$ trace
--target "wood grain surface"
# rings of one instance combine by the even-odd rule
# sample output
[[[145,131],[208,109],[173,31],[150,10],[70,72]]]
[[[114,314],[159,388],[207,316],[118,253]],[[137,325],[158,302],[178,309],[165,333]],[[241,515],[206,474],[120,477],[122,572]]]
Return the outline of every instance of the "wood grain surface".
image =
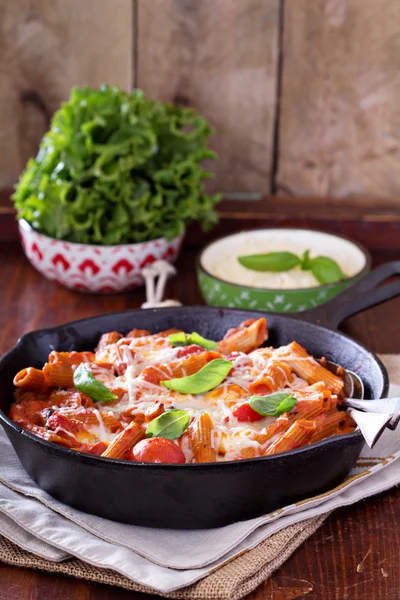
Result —
[[[398,488],[349,507],[334,512],[321,528],[265,583],[249,596],[247,600],[399,600],[400,562],[400,489]],[[100,297],[71,292],[44,279],[26,262],[19,244],[0,244],[0,263],[2,267],[2,279],[8,283],[0,287],[0,354],[10,348],[23,332],[101,313],[138,307],[144,300],[143,288],[127,294]],[[0,600],[145,600],[145,595],[25,569],[0,564]],[[343,330],[376,351],[390,353],[400,352],[400,297],[347,320]],[[177,265],[180,277],[169,281],[167,295],[181,300],[185,305],[203,304],[194,275],[193,264],[197,250],[187,250],[178,260]],[[400,251],[374,253],[374,265],[400,258]]]
[[[137,85],[150,96],[197,107],[217,131],[211,143],[220,156],[218,163],[211,168],[216,171],[216,181],[209,187],[225,193],[269,193],[272,163],[277,77],[279,12],[279,0],[150,0],[139,0],[137,16]]]
[[[298,0],[284,3],[283,40],[284,51],[282,77],[277,188],[297,194],[348,196],[362,193],[382,197],[397,196],[400,183],[400,105],[398,101],[400,90],[400,3],[395,0],[377,0],[369,3],[364,0]]]
[[[116,82],[129,89],[135,83],[151,96],[197,106],[216,130],[212,144],[221,156],[219,162],[210,166],[216,173],[215,181],[208,182],[209,189],[222,191],[226,196],[252,199],[273,192],[300,195],[349,197],[361,195],[398,199],[400,180],[400,109],[398,99],[400,91],[400,4],[395,0],[313,0],[245,0],[56,0],[2,0],[0,7],[0,189],[14,185],[29,156],[36,154],[39,142],[60,102],[67,98],[72,85],[84,83],[95,86],[105,81]]]
[[[132,40],[133,30],[132,1],[125,0],[1,0],[0,8],[0,188],[13,185],[29,157],[36,155],[39,142],[44,132],[48,129],[51,116],[61,103],[68,98],[71,86],[85,84],[97,86],[104,82],[117,83],[130,90],[132,84],[133,73]]]

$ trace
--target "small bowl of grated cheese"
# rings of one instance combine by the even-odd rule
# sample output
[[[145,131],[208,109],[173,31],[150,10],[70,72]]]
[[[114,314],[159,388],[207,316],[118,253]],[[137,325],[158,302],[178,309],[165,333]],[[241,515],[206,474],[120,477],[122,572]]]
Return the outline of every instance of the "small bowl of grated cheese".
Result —
[[[214,306],[258,309],[279,312],[296,312],[310,309],[329,300],[370,271],[371,258],[367,250],[356,242],[339,235],[307,229],[275,228],[266,228],[236,233],[214,240],[203,249],[197,261],[197,273],[200,289],[207,304]]]

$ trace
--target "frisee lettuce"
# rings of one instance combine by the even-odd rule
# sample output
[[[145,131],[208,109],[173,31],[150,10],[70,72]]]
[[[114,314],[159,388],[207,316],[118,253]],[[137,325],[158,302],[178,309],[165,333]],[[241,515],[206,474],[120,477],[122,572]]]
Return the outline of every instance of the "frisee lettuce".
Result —
[[[206,121],[193,109],[146,99],[142,91],[136,90],[130,95],[117,86],[111,87],[105,85],[96,90],[85,87],[73,87],[70,99],[54,114],[50,129],[43,137],[37,157],[29,160],[13,195],[19,218],[23,218],[39,231],[51,237],[76,242],[108,245],[139,242],[166,236],[169,240],[182,233],[187,223],[198,220],[205,230],[218,221],[214,206],[220,199],[219,195],[208,196],[204,191],[203,181],[213,175],[201,167],[202,160],[218,158],[207,146],[207,138],[212,132]]]

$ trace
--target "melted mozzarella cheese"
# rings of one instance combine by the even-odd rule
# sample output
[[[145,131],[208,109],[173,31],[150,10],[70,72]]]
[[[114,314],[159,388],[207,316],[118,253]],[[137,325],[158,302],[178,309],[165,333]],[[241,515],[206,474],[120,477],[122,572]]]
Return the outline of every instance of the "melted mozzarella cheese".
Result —
[[[235,409],[248,402],[250,384],[262,376],[268,378],[267,372],[269,367],[274,366],[282,375],[283,386],[273,392],[286,390],[296,396],[300,394],[307,398],[320,397],[321,391],[316,383],[312,387],[303,379],[293,374],[289,378],[286,370],[276,363],[285,360],[315,360],[309,357],[301,358],[284,354],[285,349],[261,348],[247,354],[240,352],[234,354],[232,359],[233,367],[230,373],[222,383],[209,392],[201,394],[183,394],[145,380],[141,376],[142,371],[149,365],[165,378],[165,367],[172,377],[170,363],[176,359],[179,348],[173,348],[167,338],[148,337],[129,340],[121,340],[116,345],[115,355],[126,364],[124,375],[116,376],[113,369],[91,363],[90,367],[92,374],[110,389],[118,389],[119,401],[105,403],[97,402],[93,409],[76,409],[72,412],[92,410],[98,423],[85,428],[101,442],[109,443],[118,435],[108,430],[103,419],[104,412],[111,414],[118,419],[126,410],[130,416],[141,415],[155,402],[162,402],[166,410],[173,409],[185,409],[192,418],[208,412],[213,423],[213,433],[212,444],[217,453],[217,461],[241,459],[241,451],[248,449],[256,456],[260,456],[268,446],[281,436],[280,432],[273,436],[265,443],[261,445],[256,434],[264,434],[269,426],[276,421],[274,417],[266,417],[254,422],[240,422],[234,415]],[[190,436],[186,432],[180,439],[175,441],[185,455],[187,462],[191,462],[193,458]],[[71,407],[55,407],[60,412],[71,412]],[[121,426],[127,427],[126,421],[122,421]],[[74,437],[71,433],[61,429],[69,436]]]
[[[98,425],[92,425],[86,428],[97,437],[99,441],[110,443],[115,437],[115,433],[108,432],[105,426],[102,415],[102,411],[99,410],[94,408],[93,412],[97,417],[98,421]]]
[[[145,358],[146,366],[149,365],[161,364],[166,367],[168,367],[168,363],[173,361],[176,359],[176,355],[179,348],[168,347],[160,350],[153,351],[147,352],[141,352],[142,356]]]

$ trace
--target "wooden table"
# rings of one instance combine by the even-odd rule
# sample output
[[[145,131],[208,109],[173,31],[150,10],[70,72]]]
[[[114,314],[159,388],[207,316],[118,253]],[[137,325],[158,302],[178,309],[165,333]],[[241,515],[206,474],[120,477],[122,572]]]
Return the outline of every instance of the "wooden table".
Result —
[[[400,600],[400,489],[398,488],[335,512],[325,523],[273,576],[267,583],[262,585],[250,596],[251,600],[365,600]],[[0,244],[1,285],[0,294],[0,353],[9,349],[24,332],[102,313],[139,307],[145,298],[142,288],[129,294],[99,297],[70,292],[44,279],[29,266],[18,243]],[[15,568],[0,564],[0,600],[138,600],[148,596],[102,585],[93,584],[32,570]],[[400,297],[350,319],[343,329],[376,352],[391,353],[400,352]],[[177,263],[180,276],[171,281],[167,291],[168,297],[176,297],[186,305],[203,304],[194,276],[195,250],[186,250]],[[400,252],[375,252],[373,261],[376,265],[394,259],[400,259]]]

